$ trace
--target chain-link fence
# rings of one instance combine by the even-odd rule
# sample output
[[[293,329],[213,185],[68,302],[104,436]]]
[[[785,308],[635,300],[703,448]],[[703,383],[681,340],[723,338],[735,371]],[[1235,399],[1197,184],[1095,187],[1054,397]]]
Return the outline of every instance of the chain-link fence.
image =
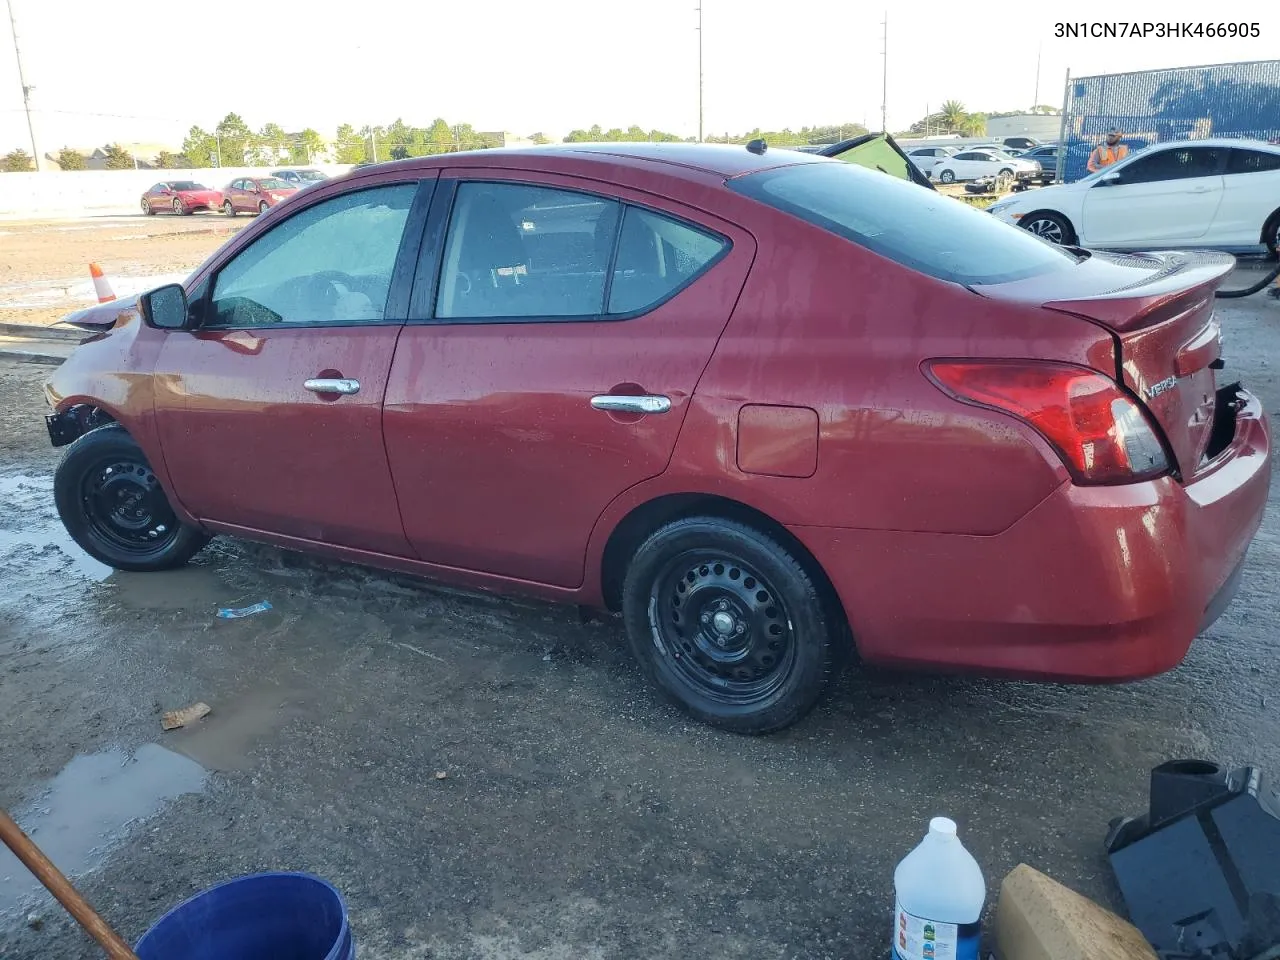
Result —
[[[1072,181],[1086,175],[1089,152],[1105,139],[1106,131],[1114,126],[1124,131],[1124,142],[1132,150],[1161,141],[1223,137],[1280,141],[1280,59],[1074,78],[1069,78],[1065,92],[1061,142],[1065,148],[1059,152],[1058,180]]]

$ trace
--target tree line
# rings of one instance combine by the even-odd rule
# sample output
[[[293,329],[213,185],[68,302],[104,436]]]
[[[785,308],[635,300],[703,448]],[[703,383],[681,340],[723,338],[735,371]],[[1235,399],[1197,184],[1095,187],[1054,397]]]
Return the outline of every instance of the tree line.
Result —
[[[292,134],[276,123],[267,123],[255,132],[238,113],[228,113],[211,131],[192,125],[179,151],[161,151],[154,157],[137,157],[118,142],[102,147],[106,169],[133,169],[140,160],[160,169],[176,169],[279,165],[307,165],[328,160],[338,164],[357,164],[503,146],[503,135],[477,131],[470,123],[451,124],[441,117],[422,128],[397,119],[389,125],[340,125],[330,143],[312,127]],[[832,125],[706,134],[706,142],[745,143],[758,137],[781,147],[833,143],[869,132],[863,124],[845,123]],[[960,101],[947,100],[938,111],[912,124],[908,133],[946,133],[983,135],[987,118],[1009,114],[969,113]],[[595,125],[570,131],[562,142],[694,142],[696,138],[638,126],[605,128]],[[18,172],[34,170],[33,158],[20,148],[0,157],[0,171]],[[55,156],[62,170],[86,170],[88,156],[70,147],[63,147]],[[524,138],[541,145],[552,141],[545,134],[535,132]],[[1058,112],[1054,107],[1036,107],[1035,112]]]

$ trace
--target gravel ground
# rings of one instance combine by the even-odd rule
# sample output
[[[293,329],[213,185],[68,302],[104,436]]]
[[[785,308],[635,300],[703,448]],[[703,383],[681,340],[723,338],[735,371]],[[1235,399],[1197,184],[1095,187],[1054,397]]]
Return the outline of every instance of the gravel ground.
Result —
[[[47,325],[93,301],[89,293],[74,288],[89,282],[89,262],[98,262],[109,279],[183,273],[189,273],[233,234],[253,220],[245,215],[230,220],[219,214],[201,214],[179,217],[168,214],[96,217],[53,223],[0,222],[0,323]]]
[[[771,739],[743,739],[696,726],[656,701],[631,667],[616,620],[582,623],[572,610],[466,594],[220,538],[189,569],[161,575],[108,574],[69,544],[53,513],[49,478],[56,459],[43,433],[39,367],[0,362],[0,715],[0,800],[65,862],[93,903],[131,940],[183,897],[226,878],[267,868],[311,870],[335,883],[348,899],[362,959],[867,958],[886,955],[892,905],[892,869],[937,812],[955,816],[994,893],[1003,873],[1023,861],[1112,906],[1118,899],[1101,846],[1109,818],[1143,810],[1148,768],[1171,757],[1200,756],[1280,770],[1275,629],[1280,610],[1280,521],[1274,505],[1254,546],[1241,596],[1174,672],[1142,683],[1094,688],[871,672],[849,674],[808,721]],[[20,867],[0,862],[0,955],[7,958],[94,957],[88,941],[52,905],[34,898]],[[1237,376],[1280,412],[1280,381],[1270,359],[1280,347],[1280,304],[1259,297],[1223,304],[1228,376]],[[193,729],[161,733],[159,711],[204,700],[214,712]],[[217,606],[271,601],[272,611],[238,620],[215,619]]]

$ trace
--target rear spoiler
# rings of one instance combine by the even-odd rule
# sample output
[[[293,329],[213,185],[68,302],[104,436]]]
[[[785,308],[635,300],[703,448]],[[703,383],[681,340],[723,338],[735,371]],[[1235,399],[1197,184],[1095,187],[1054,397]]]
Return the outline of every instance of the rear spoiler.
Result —
[[[831,144],[817,151],[819,155],[848,161],[904,179],[931,190],[936,189],[928,177],[919,170],[888,133],[872,133]]]

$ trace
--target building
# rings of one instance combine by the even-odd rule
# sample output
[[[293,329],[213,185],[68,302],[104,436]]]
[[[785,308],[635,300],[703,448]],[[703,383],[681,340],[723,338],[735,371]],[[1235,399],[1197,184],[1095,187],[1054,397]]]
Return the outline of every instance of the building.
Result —
[[[988,118],[986,122],[986,139],[1000,140],[1006,137],[1025,136],[1044,142],[1056,141],[1060,138],[1062,119],[1061,115],[1029,114],[1018,114],[1013,116]]]

